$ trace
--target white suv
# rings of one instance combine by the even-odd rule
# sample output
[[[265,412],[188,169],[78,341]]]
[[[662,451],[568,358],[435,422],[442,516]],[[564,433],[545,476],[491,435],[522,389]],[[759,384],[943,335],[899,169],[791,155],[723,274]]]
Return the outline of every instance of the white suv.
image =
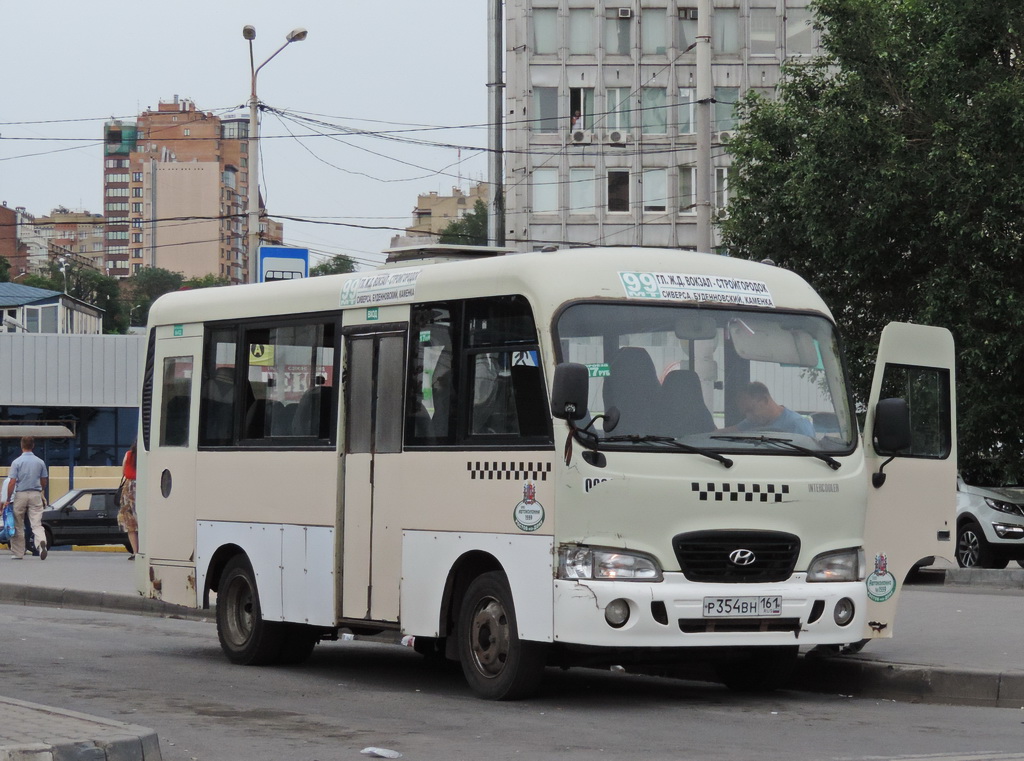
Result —
[[[1024,568],[1024,486],[1004,487],[984,487],[968,485],[958,475],[957,482],[957,517],[956,558],[960,567],[1005,568],[1010,560],[1015,560]]]

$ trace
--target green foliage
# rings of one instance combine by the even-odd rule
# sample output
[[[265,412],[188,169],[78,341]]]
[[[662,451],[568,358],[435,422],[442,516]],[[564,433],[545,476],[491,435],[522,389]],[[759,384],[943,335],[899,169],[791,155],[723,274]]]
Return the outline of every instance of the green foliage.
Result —
[[[817,0],[828,56],[809,64],[789,67],[777,102],[749,97],[739,108],[744,120],[729,146],[739,173],[731,187],[737,193],[721,226],[725,243],[733,254],[757,260],[767,258],[802,275],[824,296],[844,332],[856,398],[866,401],[878,337],[884,324],[893,320],[940,325],[951,329],[958,346],[958,422],[961,470],[987,476],[997,471],[1010,481],[1024,481],[1024,398],[1018,381],[1024,366],[1024,227],[1024,15],[1020,0]]]
[[[320,263],[310,268],[309,275],[312,277],[336,274],[343,274],[355,271],[355,264],[353,260],[347,256],[343,255],[336,255],[330,259]]]
[[[123,288],[124,297],[129,303],[130,323],[134,326],[142,326],[147,324],[149,310],[153,302],[164,294],[181,289],[184,284],[184,279],[181,274],[160,268],[144,268],[125,280]]]
[[[439,238],[439,243],[454,245],[475,245],[486,246],[488,242],[488,216],[487,205],[479,199],[475,202],[474,209],[463,217],[448,224],[441,232]]]
[[[10,261],[5,257],[0,256],[0,282],[10,282]]]
[[[182,287],[189,289],[194,289],[216,287],[230,285],[230,281],[228,278],[211,274],[207,274],[201,277],[192,278],[184,282]]]

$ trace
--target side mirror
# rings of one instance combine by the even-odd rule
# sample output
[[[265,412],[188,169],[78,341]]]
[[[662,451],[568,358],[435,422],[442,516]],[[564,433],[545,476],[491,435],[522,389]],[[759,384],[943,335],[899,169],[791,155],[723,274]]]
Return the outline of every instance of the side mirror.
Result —
[[[880,454],[895,454],[910,447],[912,442],[909,404],[902,398],[881,399],[877,404],[875,414],[873,436],[875,449]]]
[[[579,420],[586,416],[588,408],[589,382],[589,370],[585,365],[577,363],[560,363],[555,369],[551,399],[551,407],[552,415],[556,418],[572,421]]]

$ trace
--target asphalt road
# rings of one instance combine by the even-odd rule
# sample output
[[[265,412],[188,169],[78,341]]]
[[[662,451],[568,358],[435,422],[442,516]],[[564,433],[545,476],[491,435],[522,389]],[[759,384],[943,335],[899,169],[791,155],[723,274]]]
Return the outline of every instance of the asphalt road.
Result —
[[[472,697],[457,670],[428,667],[412,650],[369,642],[338,642],[319,646],[307,665],[287,668],[251,668],[231,666],[222,655],[211,623],[75,610],[2,605],[3,634],[0,638],[0,692],[12,697],[155,728],[165,761],[335,761],[367,758],[359,751],[372,746],[398,750],[407,760],[489,759],[549,759],[591,761],[596,757],[623,759],[914,759],[1024,761],[1024,711],[1013,709],[952,707],[867,700],[784,691],[763,699],[740,696],[713,685],[578,669],[551,673],[539,698],[516,703],[490,703]]]

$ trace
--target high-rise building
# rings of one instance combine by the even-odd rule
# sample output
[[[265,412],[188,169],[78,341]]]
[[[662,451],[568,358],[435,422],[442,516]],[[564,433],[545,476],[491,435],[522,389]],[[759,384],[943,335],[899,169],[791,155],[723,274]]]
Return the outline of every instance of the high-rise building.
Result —
[[[525,251],[551,245],[633,245],[690,248],[696,247],[696,131],[695,127],[697,0],[506,0],[506,236],[508,244]],[[807,0],[710,0],[713,98],[711,182],[713,207],[721,211],[727,201],[730,170],[728,140],[735,125],[734,106],[750,89],[774,98],[784,60],[815,56],[819,42]]]
[[[191,277],[222,276],[234,283],[249,282],[251,266],[248,255],[246,207],[250,187],[248,167],[248,120],[245,116],[226,118],[197,110],[193,102],[175,97],[171,103],[160,102],[156,110],[147,109],[133,122],[112,121],[105,124],[104,194],[106,218],[106,268],[111,275],[125,278],[145,267],[159,267]],[[280,225],[266,224],[271,229],[262,237],[269,242],[280,242]]]

